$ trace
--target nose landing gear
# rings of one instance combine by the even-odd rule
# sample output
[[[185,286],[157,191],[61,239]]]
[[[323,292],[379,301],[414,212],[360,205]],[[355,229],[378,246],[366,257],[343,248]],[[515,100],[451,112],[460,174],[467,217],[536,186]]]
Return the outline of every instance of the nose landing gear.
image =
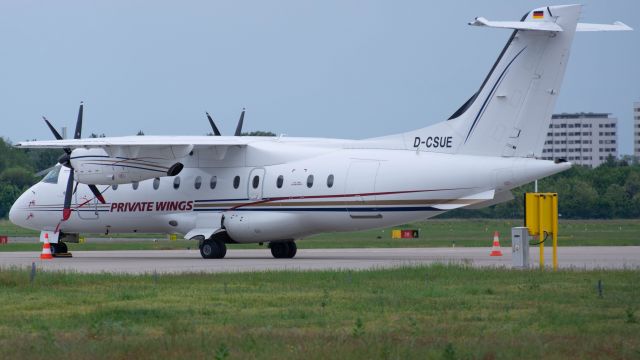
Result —
[[[59,243],[51,243],[50,246],[51,253],[53,257],[72,257],[72,254],[68,252],[68,248],[66,243],[62,242],[57,242]]]

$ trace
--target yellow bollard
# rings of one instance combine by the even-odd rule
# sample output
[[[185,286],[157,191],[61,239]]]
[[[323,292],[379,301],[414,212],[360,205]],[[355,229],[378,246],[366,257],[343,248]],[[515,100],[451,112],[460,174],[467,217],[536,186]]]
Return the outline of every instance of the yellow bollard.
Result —
[[[554,272],[558,267],[557,245],[558,227],[558,198],[557,193],[525,193],[525,224],[531,236],[538,236],[539,240],[540,258],[540,268],[544,269],[545,260],[544,253],[544,241],[548,236],[552,236],[553,256],[553,266]]]

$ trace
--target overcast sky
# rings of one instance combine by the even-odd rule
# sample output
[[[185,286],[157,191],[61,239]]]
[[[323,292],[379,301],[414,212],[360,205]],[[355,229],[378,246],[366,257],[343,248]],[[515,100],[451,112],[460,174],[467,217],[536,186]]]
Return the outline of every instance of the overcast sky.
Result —
[[[53,138],[40,118],[45,114],[55,125],[73,127],[80,100],[86,102],[84,134],[133,135],[139,130],[156,135],[202,135],[210,131],[204,112],[209,110],[224,133],[231,135],[242,107],[246,107],[245,130],[267,130],[294,136],[366,138],[415,129],[444,120],[477,90],[508,38],[511,31],[471,27],[466,24],[478,15],[495,20],[519,20],[523,14],[534,7],[560,2],[506,1],[359,1],[340,0],[304,1],[54,1],[6,0],[0,1],[0,135],[15,140]],[[610,23],[618,19],[639,30],[625,33],[578,33],[555,112],[610,112],[619,118],[620,153],[632,153],[632,103],[640,98],[640,0],[610,1],[586,1],[581,21]]]

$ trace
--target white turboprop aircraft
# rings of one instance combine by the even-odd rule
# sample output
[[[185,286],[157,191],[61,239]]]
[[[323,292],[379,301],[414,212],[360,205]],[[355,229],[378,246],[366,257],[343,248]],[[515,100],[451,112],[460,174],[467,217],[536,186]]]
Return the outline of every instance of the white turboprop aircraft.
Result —
[[[47,123],[58,140],[21,142],[15,146],[23,148],[64,148],[66,153],[55,168],[39,183],[33,186],[18,199],[10,211],[10,220],[20,226],[42,231],[41,240],[47,235],[55,253],[67,251],[63,241],[73,241],[80,232],[149,232],[182,233],[186,239],[198,240],[203,258],[224,258],[227,243],[268,243],[274,258],[293,258],[297,251],[295,240],[317,233],[379,228],[429,218],[455,208],[488,206],[513,199],[510,189],[570,168],[570,164],[539,160],[576,31],[603,31],[632,30],[620,22],[608,25],[578,23],[581,5],[542,7],[529,12],[519,21],[491,21],[478,17],[469,25],[513,29],[513,33],[478,91],[446,121],[410,132],[365,140],[273,137],[207,136],[142,136],[81,139],[82,104],[73,140],[63,140],[51,125]],[[219,133],[211,120],[215,135]]]

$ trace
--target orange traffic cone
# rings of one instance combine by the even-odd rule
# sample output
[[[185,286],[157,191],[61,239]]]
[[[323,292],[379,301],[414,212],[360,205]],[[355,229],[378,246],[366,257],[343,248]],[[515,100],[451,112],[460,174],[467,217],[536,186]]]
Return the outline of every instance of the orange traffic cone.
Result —
[[[499,235],[498,231],[495,231],[494,234],[492,250],[490,254],[490,256],[503,256],[500,246],[499,241]]]
[[[53,259],[53,256],[52,256],[50,244],[48,238],[48,233],[45,233],[44,238],[44,242],[41,255],[40,254],[40,259]]]

